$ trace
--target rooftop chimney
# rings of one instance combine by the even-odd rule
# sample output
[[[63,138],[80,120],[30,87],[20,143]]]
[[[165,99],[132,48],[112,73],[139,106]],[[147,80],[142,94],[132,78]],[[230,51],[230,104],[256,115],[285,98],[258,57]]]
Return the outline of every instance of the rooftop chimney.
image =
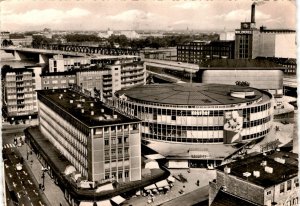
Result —
[[[251,23],[255,23],[255,7],[256,3],[253,3],[251,9]]]

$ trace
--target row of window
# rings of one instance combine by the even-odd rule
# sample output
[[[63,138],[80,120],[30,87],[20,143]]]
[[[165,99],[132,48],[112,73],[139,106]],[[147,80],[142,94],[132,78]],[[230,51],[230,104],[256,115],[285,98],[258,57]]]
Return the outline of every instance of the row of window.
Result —
[[[197,143],[219,143],[223,142],[223,138],[185,138],[179,137],[163,136],[159,135],[151,134],[142,133],[142,138],[145,139],[151,139],[164,141],[177,142]]]
[[[285,193],[283,192],[288,191],[292,189],[292,180],[287,180],[287,181],[280,184],[280,193]],[[294,185],[295,187],[299,187],[299,180],[300,179],[296,178],[294,180]],[[286,186],[286,191],[285,188],[285,184]]]
[[[249,135],[242,136],[242,140],[245,140],[252,139],[265,136],[268,132],[269,134],[270,129],[268,127],[268,129],[258,133],[256,133]]]

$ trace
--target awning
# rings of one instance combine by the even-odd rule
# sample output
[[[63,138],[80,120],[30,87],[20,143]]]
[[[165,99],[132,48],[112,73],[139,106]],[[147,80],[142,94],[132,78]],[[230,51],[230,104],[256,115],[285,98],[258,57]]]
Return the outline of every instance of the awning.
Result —
[[[157,160],[158,159],[164,159],[166,158],[162,155],[158,154],[153,154],[149,155],[145,155],[146,158],[149,159]]]
[[[150,185],[144,188],[146,190],[156,189],[156,185],[155,184],[151,184],[153,185]]]
[[[171,175],[166,179],[170,182],[175,182],[175,178]]]
[[[112,184],[113,183],[109,183],[98,187],[96,191],[96,193],[98,193],[102,191],[114,190],[114,188]]]
[[[162,188],[166,186],[169,186],[168,182],[165,180],[163,180],[158,182],[157,181],[156,185],[158,188]]]
[[[103,201],[97,201],[97,206],[112,206],[111,202],[109,201],[111,200],[105,200]]]
[[[80,206],[92,206],[95,204],[92,202],[81,201],[79,205]]]
[[[125,199],[119,195],[117,196],[116,196],[112,198],[111,197],[111,201],[112,201],[118,205],[124,202],[126,199]]]

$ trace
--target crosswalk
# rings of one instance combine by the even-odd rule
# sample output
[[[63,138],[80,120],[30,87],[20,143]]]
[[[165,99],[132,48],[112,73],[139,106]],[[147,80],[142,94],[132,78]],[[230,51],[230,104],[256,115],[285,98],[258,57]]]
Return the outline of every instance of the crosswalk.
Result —
[[[7,148],[12,148],[17,146],[14,144],[6,144],[2,147],[6,149]]]

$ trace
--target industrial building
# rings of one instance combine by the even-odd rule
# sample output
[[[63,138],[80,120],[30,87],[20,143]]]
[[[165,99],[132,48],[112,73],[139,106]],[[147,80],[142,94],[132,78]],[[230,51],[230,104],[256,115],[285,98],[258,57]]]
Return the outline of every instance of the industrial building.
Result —
[[[233,85],[211,84],[191,84],[186,83],[180,84],[146,85],[118,91],[115,98],[108,103],[119,109],[119,111],[132,115],[142,120],[141,132],[143,140],[148,141],[147,146],[168,158],[174,160],[168,162],[173,165],[168,167],[189,167],[193,164],[206,164],[209,159],[212,164],[220,163],[225,156],[234,151],[232,147],[226,145],[231,143],[242,142],[262,138],[270,131],[271,124],[273,117],[273,98],[271,94],[267,92],[249,87],[245,87]]]
[[[250,156],[245,158],[216,168],[217,175],[215,180],[209,183],[209,205],[212,206],[228,205],[235,206],[243,205],[248,206],[269,206],[273,205],[284,206],[295,206],[299,204],[299,193],[298,162],[298,155],[293,153],[276,151],[269,154],[259,154],[254,156]]]
[[[29,119],[37,115],[38,108],[37,107],[36,92],[35,94],[36,85],[34,69],[24,68],[11,68],[9,69],[2,69],[2,111],[5,117],[11,122],[25,119]]]
[[[194,63],[199,63],[208,59],[233,59],[234,57],[234,41],[227,41],[223,40],[221,41],[195,41],[181,45],[177,45],[177,61],[181,62]]]

